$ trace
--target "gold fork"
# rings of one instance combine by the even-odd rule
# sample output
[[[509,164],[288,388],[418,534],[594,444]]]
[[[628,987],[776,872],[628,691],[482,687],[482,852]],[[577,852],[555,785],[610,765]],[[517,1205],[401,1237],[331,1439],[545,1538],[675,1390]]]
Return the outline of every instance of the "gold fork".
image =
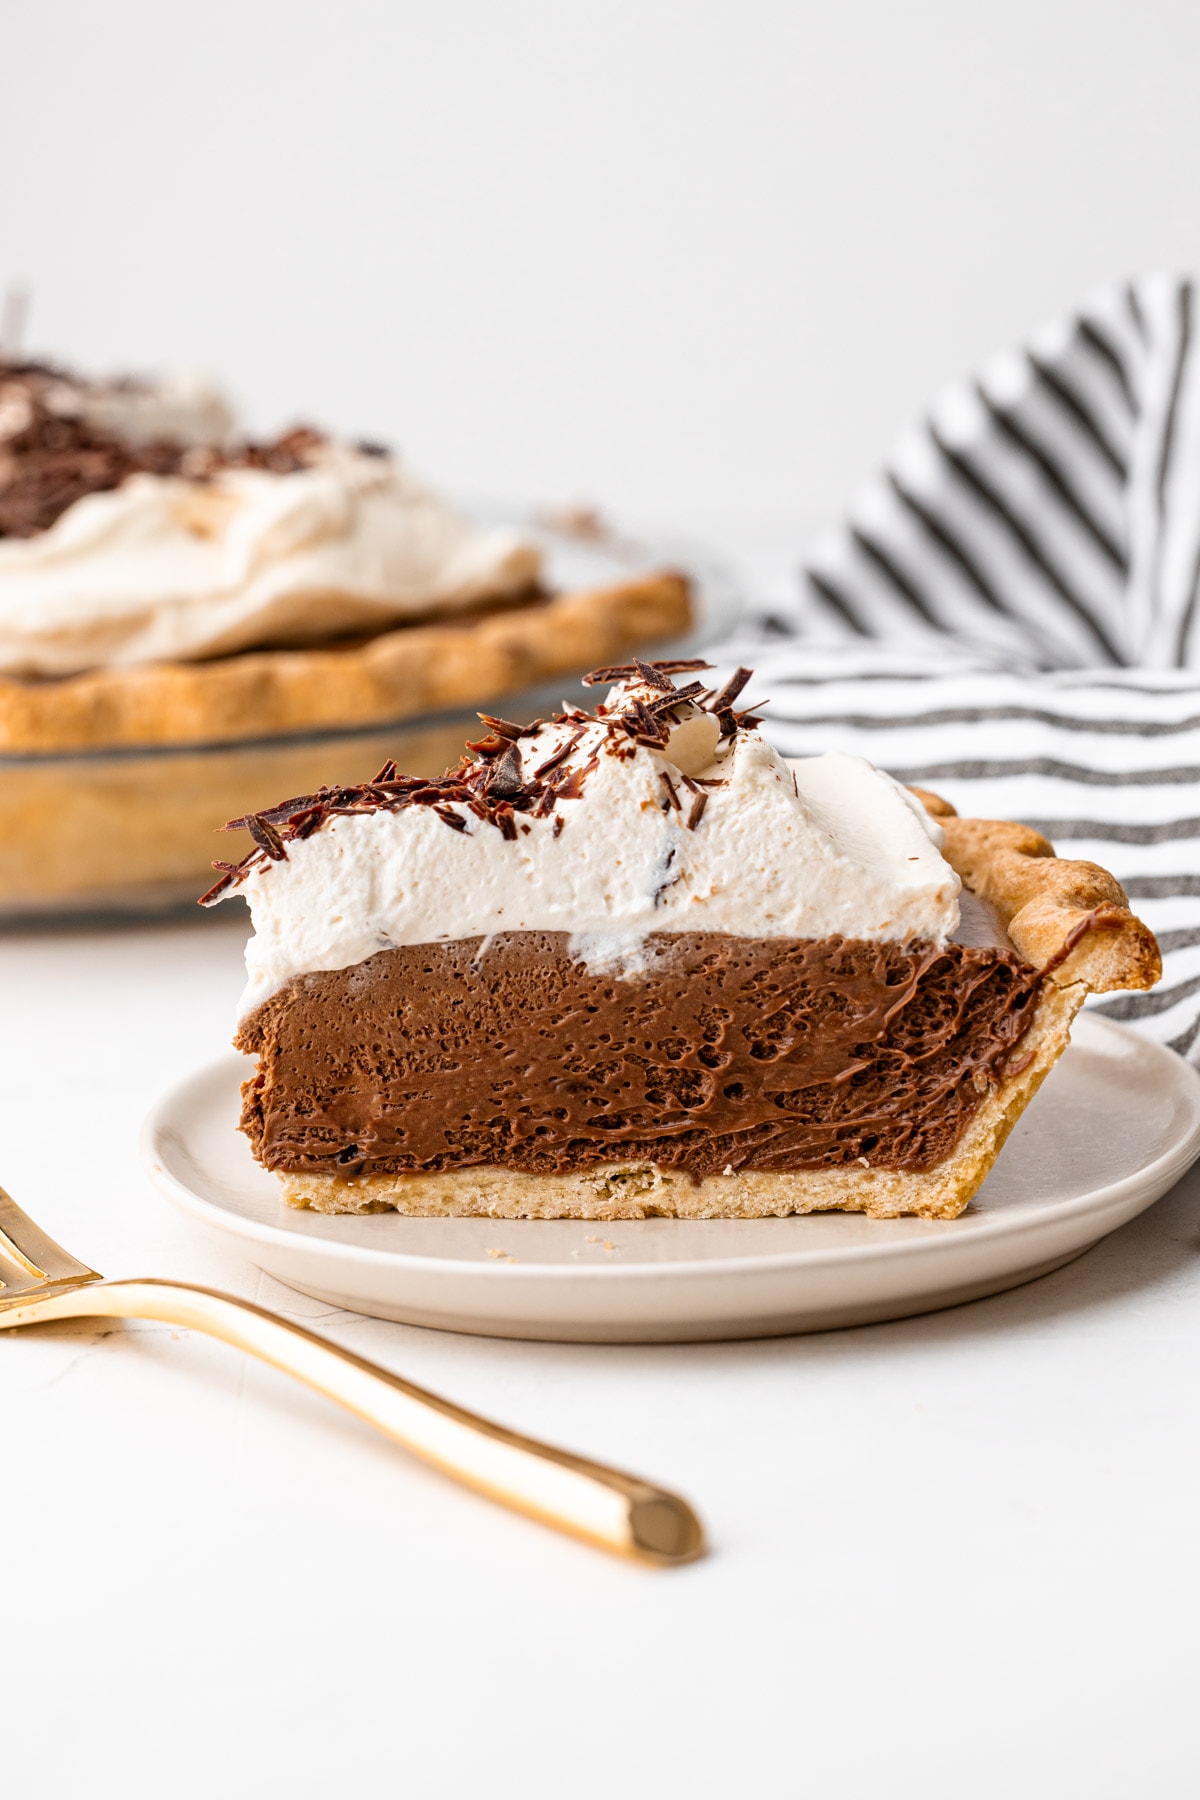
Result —
[[[703,1532],[695,1513],[682,1497],[617,1470],[523,1436],[457,1406],[256,1305],[202,1287],[156,1279],[106,1280],[73,1258],[41,1231],[0,1187],[0,1329],[77,1318],[139,1318],[197,1329],[262,1359],[328,1396],[431,1464],[495,1500],[625,1556],[666,1565],[688,1562],[704,1552]]]

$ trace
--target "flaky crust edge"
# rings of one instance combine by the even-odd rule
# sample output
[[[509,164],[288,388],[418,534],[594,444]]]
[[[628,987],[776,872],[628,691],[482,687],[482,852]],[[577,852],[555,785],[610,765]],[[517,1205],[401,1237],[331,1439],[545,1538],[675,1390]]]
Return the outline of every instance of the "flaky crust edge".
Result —
[[[995,908],[1015,947],[1027,961],[1060,984],[1081,983],[1097,994],[1118,989],[1150,989],[1162,976],[1162,956],[1152,931],[1129,909],[1127,896],[1116,878],[1097,864],[1058,857],[1049,841],[1031,828],[1012,822],[960,818],[948,801],[916,787],[914,792],[945,831],[944,855],[967,887]]]
[[[496,613],[397,628],[352,646],[246,652],[208,662],[157,664],[99,671],[52,682],[0,677],[0,753],[44,753],[223,742],[395,722],[514,693],[552,678],[620,660],[630,652],[683,634],[692,623],[691,586],[685,575],[664,570],[605,587],[568,593]]]

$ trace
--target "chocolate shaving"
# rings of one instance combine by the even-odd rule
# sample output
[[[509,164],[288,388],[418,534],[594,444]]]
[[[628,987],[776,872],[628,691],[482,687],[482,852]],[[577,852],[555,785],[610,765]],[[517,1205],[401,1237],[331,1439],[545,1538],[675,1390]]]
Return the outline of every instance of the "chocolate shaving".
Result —
[[[332,795],[336,790],[323,789],[319,793],[297,796],[279,803],[273,807],[229,821],[221,827],[221,831],[252,830],[250,821],[253,817],[275,825],[287,822],[298,814],[322,803],[327,794]]]
[[[421,778],[413,776],[397,776],[389,780],[376,780],[370,784],[370,788],[389,796],[395,796],[408,793],[415,788],[421,785]]]
[[[465,819],[458,813],[447,807],[439,806],[434,806],[433,811],[443,822],[457,831],[465,833],[468,829]]]
[[[633,662],[634,668],[645,684],[663,693],[670,694],[674,692],[673,682],[653,664],[634,657]]]
[[[645,704],[650,712],[657,717],[660,713],[669,713],[677,706],[685,702],[701,703],[696,697],[704,695],[707,691],[699,681],[694,681],[681,688],[673,691]]]
[[[738,667],[734,674],[720,691],[710,700],[708,709],[714,713],[720,713],[723,709],[731,707],[752,676],[752,671],[744,667]]]
[[[488,793],[508,797],[519,795],[524,787],[520,754],[514,742],[509,741],[502,755],[492,763],[487,783]]]
[[[659,748],[667,743],[669,735],[668,728],[652,714],[647,705],[639,699],[633,699],[631,711],[635,724],[634,737],[637,742],[652,748]]]
[[[504,739],[515,741],[526,735],[527,728],[480,712],[478,716],[490,732]]]
[[[274,825],[265,817],[258,815],[250,815],[246,822],[246,827],[253,839],[272,861],[286,860],[286,851],[283,840]]]
[[[581,678],[583,685],[588,686],[609,684],[641,675],[646,680],[645,671],[649,670],[654,674],[668,675],[702,670],[712,666],[705,658],[690,659],[662,659],[651,662],[644,662],[639,659],[627,664],[606,666],[593,670]]]
[[[669,806],[676,811],[682,811],[680,799],[670,776],[666,771],[660,770],[659,778],[665,788]]]
[[[694,831],[698,826],[703,816],[709,797],[706,792],[699,792],[693,800],[686,819],[687,828]]]
[[[595,754],[580,768],[569,771],[565,778],[555,784],[555,793],[557,798],[565,800],[582,798],[587,777],[599,766],[599,756]]]
[[[563,762],[575,746],[574,740],[565,742],[548,758],[533,770],[535,779],[542,779]]]

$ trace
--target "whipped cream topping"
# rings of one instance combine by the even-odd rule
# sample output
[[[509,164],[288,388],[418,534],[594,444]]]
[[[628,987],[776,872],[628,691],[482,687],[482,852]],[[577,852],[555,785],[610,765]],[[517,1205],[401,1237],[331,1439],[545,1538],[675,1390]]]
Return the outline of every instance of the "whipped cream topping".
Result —
[[[330,445],[314,454],[310,465],[284,475],[260,468],[222,468],[201,483],[178,476],[135,474],[113,490],[77,499],[49,528],[30,537],[0,539],[0,673],[57,677],[99,667],[207,657],[257,646],[309,643],[358,632],[377,632],[419,614],[449,612],[528,590],[540,576],[540,554],[534,543],[511,531],[484,531],[462,516],[394,459]]]
[[[493,775],[467,764],[470,779],[538,799],[523,812],[452,799],[454,774],[390,805],[363,788],[309,808],[296,801],[273,815],[299,835],[282,837],[270,814],[254,833],[262,846],[217,886],[245,893],[253,918],[243,1016],[297,975],[352,966],[389,947],[531,930],[568,933],[571,953],[590,967],[630,977],[646,967],[651,933],[711,932],[758,938],[948,939],[958,924],[959,879],[941,855],[941,830],[910,794],[864,759],[840,753],[786,762],[755,729],[688,699],[658,716],[662,730],[644,729],[636,708],[666,703],[660,678],[623,682],[593,716],[570,712],[486,750]]]

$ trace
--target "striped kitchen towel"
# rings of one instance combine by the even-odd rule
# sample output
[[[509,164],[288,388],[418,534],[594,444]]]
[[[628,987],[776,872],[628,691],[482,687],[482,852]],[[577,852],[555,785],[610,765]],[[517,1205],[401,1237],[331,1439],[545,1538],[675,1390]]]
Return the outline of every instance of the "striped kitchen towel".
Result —
[[[1096,294],[1073,316],[944,393],[855,500],[846,523],[813,546],[789,598],[760,611],[718,660],[756,666],[753,696],[770,695],[764,728],[786,755],[845,749],[865,755],[903,780],[934,788],[966,815],[1017,819],[1041,830],[1064,853],[1112,868],[1163,945],[1165,978],[1153,993],[1106,996],[1091,1003],[1200,1062],[1200,347],[1191,281],[1152,275]]]

